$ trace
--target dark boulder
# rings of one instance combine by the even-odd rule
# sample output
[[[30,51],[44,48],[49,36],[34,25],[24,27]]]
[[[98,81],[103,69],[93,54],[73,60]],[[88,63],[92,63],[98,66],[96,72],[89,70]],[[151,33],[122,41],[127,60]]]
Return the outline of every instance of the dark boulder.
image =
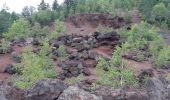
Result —
[[[20,63],[21,61],[21,55],[20,54],[16,52],[12,52],[11,54],[12,58],[15,62]]]
[[[7,66],[4,71],[4,73],[7,73],[12,75],[18,73],[19,75],[19,71],[12,65],[11,64],[7,65]]]
[[[167,90],[168,84],[164,78],[162,77],[158,78],[154,77],[148,81],[147,88],[146,87],[147,91],[147,92],[149,96],[149,100],[169,100],[168,97],[168,88]]]
[[[26,99],[27,100],[57,100],[61,93],[66,89],[67,89],[68,85],[63,82],[58,80],[48,79],[42,79],[31,88],[27,90]]]
[[[25,98],[25,91],[17,88],[15,87],[9,86],[4,83],[1,81],[0,82],[0,100],[28,100],[26,99]]]
[[[71,86],[69,87],[62,93],[58,99],[59,100],[103,100],[102,97],[99,97],[95,95],[90,93],[83,90],[78,87],[74,86]]]
[[[87,68],[83,68],[83,74],[86,76],[90,76],[91,74],[90,70]]]
[[[115,89],[117,90],[110,88],[112,87],[103,87],[101,88],[96,90],[96,94],[99,95],[101,95],[102,96],[104,100],[149,100],[148,97],[147,92],[145,91],[141,92],[143,91],[136,90],[132,90],[130,91],[122,89]]]
[[[111,41],[115,41],[119,40],[119,37],[116,32],[103,33],[95,32],[94,34],[94,38],[95,36],[97,40],[100,41],[105,41],[103,40]]]
[[[145,69],[141,70],[138,76],[137,76],[139,80],[139,83],[144,84],[145,80],[146,82],[145,78],[148,77],[153,77],[154,76],[153,69]]]

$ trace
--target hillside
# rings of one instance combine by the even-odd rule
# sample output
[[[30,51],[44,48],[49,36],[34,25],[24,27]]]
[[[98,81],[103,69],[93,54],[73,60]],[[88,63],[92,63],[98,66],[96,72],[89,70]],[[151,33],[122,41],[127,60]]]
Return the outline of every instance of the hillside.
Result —
[[[0,11],[0,35],[1,33],[0,42],[0,100],[170,100],[170,90],[169,86],[170,76],[170,50],[169,17],[169,0],[152,1],[144,0],[142,1],[126,0],[122,2],[118,0],[96,0],[92,1],[88,0],[83,1],[79,0],[67,0],[59,6],[56,0],[50,8],[49,4],[42,0],[37,10],[33,10],[33,7],[24,6],[22,14],[9,13],[5,8]]]

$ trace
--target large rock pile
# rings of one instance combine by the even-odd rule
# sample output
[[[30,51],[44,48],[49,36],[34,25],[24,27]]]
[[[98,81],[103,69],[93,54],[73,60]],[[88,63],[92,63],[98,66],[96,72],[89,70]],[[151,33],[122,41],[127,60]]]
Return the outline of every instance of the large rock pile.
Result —
[[[108,49],[110,46],[112,50],[119,42],[119,36],[115,33],[117,32],[103,33],[95,32],[94,34],[90,36],[86,35],[87,36],[81,35],[64,35],[54,40],[51,40],[50,43],[53,47],[53,51],[52,53],[55,60],[59,57],[58,49],[60,45],[65,45],[68,56],[66,57],[64,61],[62,61],[58,64],[62,69],[64,71],[59,74],[60,78],[63,79],[66,77],[70,77],[80,75],[78,74],[83,73],[86,75],[90,75],[90,71],[87,69],[91,67],[95,68],[97,60],[99,55],[96,51],[95,53],[92,49],[103,46],[108,46]]]
[[[28,89],[24,90],[16,88],[11,86],[5,85],[1,82],[0,85],[0,100],[170,100],[170,89],[168,83],[165,79],[161,78],[157,78],[155,77],[151,79],[150,79],[147,86],[145,90],[135,89],[113,89],[110,87],[102,87],[96,90],[93,94],[84,90],[77,86],[69,86],[65,83],[61,81],[57,80],[49,79],[43,79],[38,82],[32,87]]]

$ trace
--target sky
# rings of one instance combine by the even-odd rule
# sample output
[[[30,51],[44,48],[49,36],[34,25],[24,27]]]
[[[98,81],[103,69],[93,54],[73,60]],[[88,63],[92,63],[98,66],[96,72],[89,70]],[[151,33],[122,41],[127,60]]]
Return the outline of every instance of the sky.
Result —
[[[32,6],[37,7],[37,5],[39,5],[41,1],[42,0],[0,0],[0,10],[2,8],[5,3],[9,9],[10,12],[15,11],[17,13],[21,13],[23,8],[26,6]],[[44,0],[45,2],[50,4],[51,5],[52,4],[54,0]],[[65,0],[58,0],[58,3],[60,4]]]

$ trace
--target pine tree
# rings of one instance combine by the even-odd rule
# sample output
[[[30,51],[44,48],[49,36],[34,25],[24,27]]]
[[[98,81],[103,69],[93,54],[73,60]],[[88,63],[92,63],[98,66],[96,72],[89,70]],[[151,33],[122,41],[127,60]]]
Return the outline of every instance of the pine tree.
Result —
[[[44,0],[42,0],[39,6],[38,5],[38,10],[45,10],[49,9],[49,4],[47,2],[46,4]]]
[[[52,10],[57,11],[58,11],[59,7],[59,5],[57,1],[58,0],[54,0],[52,7]]]

